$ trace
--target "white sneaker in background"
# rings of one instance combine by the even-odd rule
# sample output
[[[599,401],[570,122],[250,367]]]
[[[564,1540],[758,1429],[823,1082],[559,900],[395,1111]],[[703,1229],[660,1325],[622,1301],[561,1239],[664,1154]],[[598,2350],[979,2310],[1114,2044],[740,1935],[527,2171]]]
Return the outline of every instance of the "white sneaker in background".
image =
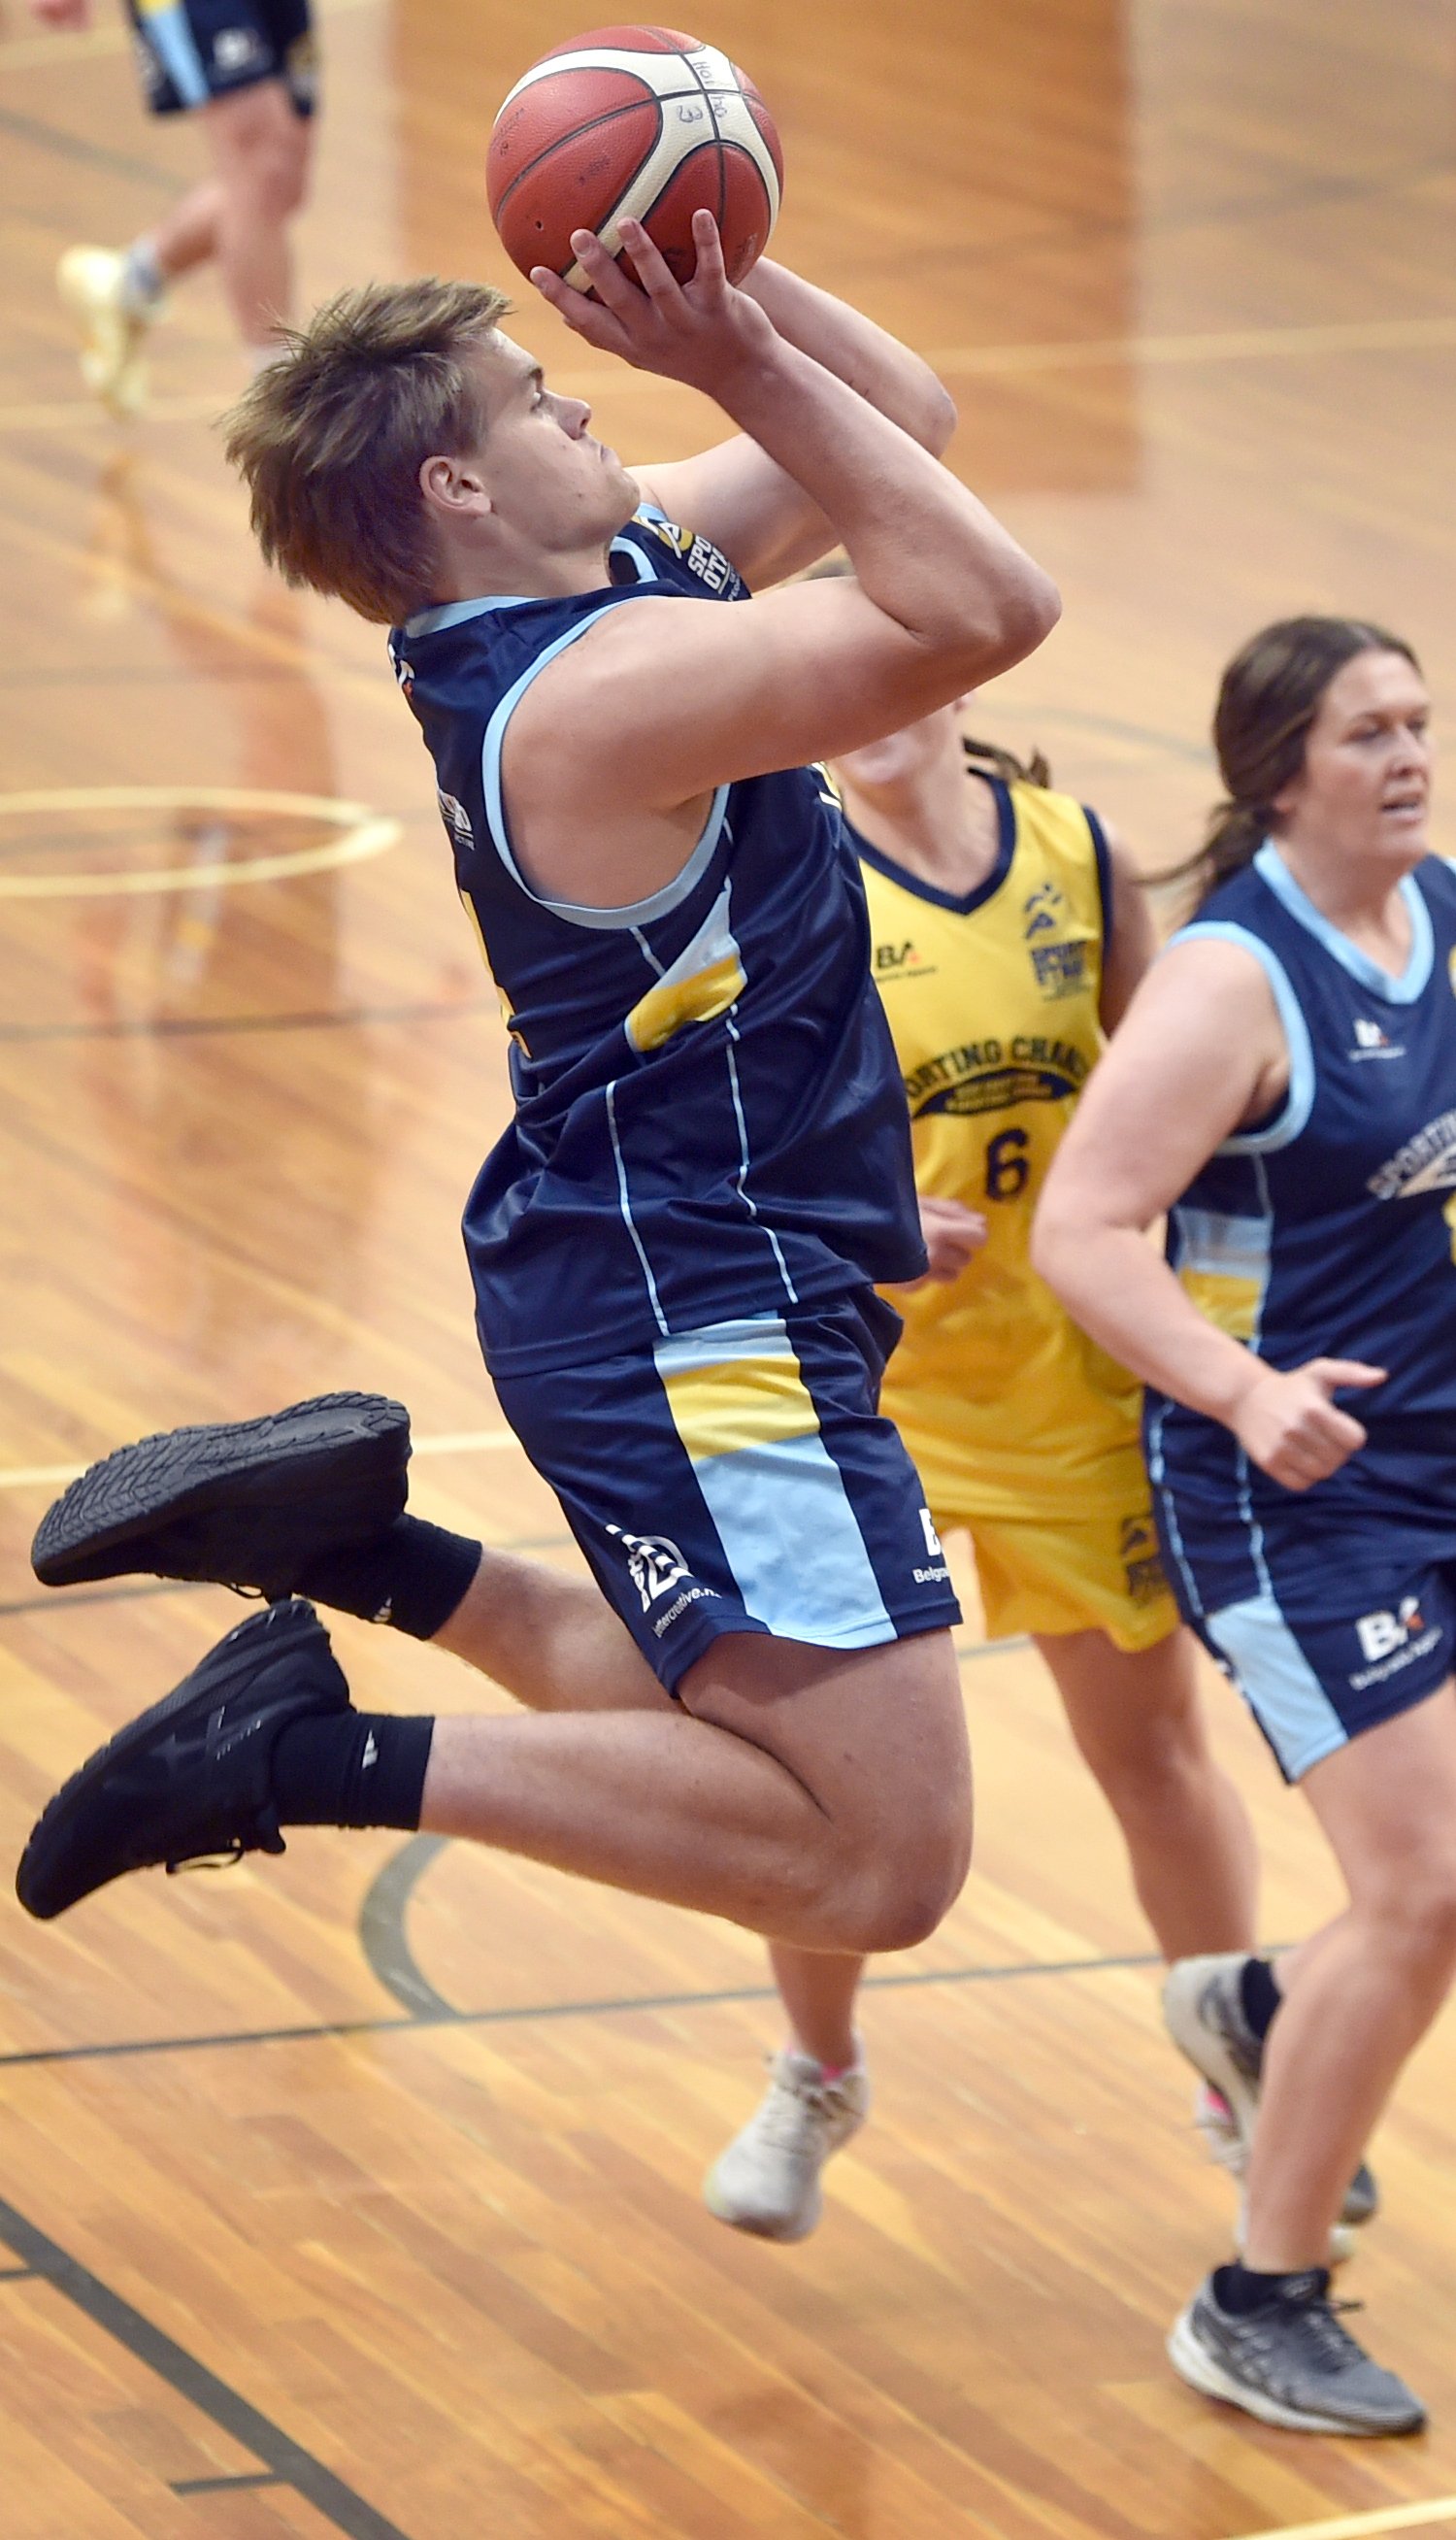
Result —
[[[120,419],[132,418],[143,410],[146,398],[145,343],[151,327],[162,313],[163,301],[138,302],[127,290],[125,255],[119,251],[80,245],[67,249],[57,265],[57,287],[61,299],[76,323],[81,337],[80,364],[87,388]]]

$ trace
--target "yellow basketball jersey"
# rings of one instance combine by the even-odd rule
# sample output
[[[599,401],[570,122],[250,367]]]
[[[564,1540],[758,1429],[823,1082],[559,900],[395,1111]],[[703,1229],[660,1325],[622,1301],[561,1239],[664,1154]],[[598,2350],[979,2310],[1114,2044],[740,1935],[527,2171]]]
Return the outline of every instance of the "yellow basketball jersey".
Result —
[[[932,886],[858,839],[869,908],[875,976],[889,1020],[909,1100],[919,1188],[983,1213],[990,1240],[956,1281],[892,1296],[907,1324],[886,1376],[882,1407],[902,1428],[936,1513],[949,1518],[1091,1514],[1104,1508],[1114,1460],[1123,1492],[1139,1412],[1139,1386],[1076,1327],[1029,1265],[1030,1221],[1046,1169],[1102,1044],[1098,1008],[1108,893],[1106,846],[1094,817],[1071,799],[1028,784],[992,782],[1001,820],[998,859],[986,882],[961,899]]]

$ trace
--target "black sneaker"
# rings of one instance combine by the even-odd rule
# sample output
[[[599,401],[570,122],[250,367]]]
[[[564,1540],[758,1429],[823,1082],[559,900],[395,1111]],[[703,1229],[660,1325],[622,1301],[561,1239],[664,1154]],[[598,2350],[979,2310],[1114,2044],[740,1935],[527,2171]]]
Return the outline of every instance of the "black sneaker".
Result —
[[[1237,2406],[1266,2423],[1295,2431],[1375,2437],[1421,2431],[1426,2421],[1423,2406],[1399,2376],[1376,2364],[1345,2327],[1328,2298],[1329,2271],[1316,2268],[1283,2280],[1279,2296],[1248,2314],[1226,2313],[1208,2279],[1175,2324],[1166,2346],[1179,2375],[1200,2391]]]
[[[239,1859],[252,1849],[278,1854],[286,1850],[270,1789],[271,1758],[278,1735],[296,1718],[350,1709],[349,1688],[312,1607],[301,1599],[271,1605],[235,1628],[173,1692],[123,1729],[71,1778],[45,1808],[26,1847],[15,1879],[20,1902],[37,1919],[50,1919],[124,1872],[166,1865],[169,1872],[196,1860]]]
[[[272,1600],[287,1596],[319,1556],[383,1534],[405,1508],[410,1446],[408,1413],[401,1404],[378,1395],[343,1392],[318,1397],[252,1421],[178,1428],[119,1448],[85,1472],[45,1514],[32,1547],[32,1566],[42,1585],[58,1587],[140,1572],[256,1589]]]

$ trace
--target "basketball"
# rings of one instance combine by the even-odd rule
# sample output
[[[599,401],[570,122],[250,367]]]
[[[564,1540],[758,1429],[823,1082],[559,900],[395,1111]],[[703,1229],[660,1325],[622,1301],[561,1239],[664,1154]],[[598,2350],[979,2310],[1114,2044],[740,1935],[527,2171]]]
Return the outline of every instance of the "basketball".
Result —
[[[697,263],[690,223],[696,209],[710,209],[718,223],[729,281],[739,281],[767,246],[778,212],[784,175],[776,126],[755,88],[722,51],[670,29],[616,26],[595,30],[550,51],[519,80],[498,112],[488,149],[487,177],[490,213],[507,252],[520,271],[544,264],[579,289],[587,284],[569,244],[574,230],[590,229],[612,254],[619,254],[622,218],[641,221],[679,283],[689,281]]]

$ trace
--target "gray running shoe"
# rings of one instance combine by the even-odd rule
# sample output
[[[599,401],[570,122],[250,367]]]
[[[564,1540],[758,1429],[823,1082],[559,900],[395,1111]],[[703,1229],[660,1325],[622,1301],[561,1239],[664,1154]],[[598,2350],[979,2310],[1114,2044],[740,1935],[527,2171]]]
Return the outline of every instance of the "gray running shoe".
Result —
[[[869,2104],[869,2081],[862,2062],[827,2081],[817,2061],[801,2053],[786,2050],[769,2059],[770,2086],[752,2118],[720,2157],[704,2183],[705,2202],[716,2218],[738,2229],[780,2242],[797,2241],[815,2228],[822,2207],[820,2176],[824,2163],[862,2126]]]
[[[1178,2373],[1197,2390],[1239,2407],[1266,2423],[1295,2431],[1349,2435],[1387,2436],[1421,2431],[1426,2421],[1423,2405],[1398,2375],[1376,2364],[1345,2327],[1328,2299],[1329,2272],[1318,2268],[1283,2280],[1279,2297],[1242,2316],[1223,2311],[1209,2278],[1177,2320],[1166,2349]]]
[[[1246,2169],[1259,2100],[1264,2046],[1244,2016],[1240,1981],[1245,1952],[1185,1958],[1170,1966],[1163,1989],[1163,2014],[1169,2034],[1206,2082],[1195,2103],[1195,2122],[1213,2159],[1241,2180]],[[1367,2163],[1359,2163],[1341,2208],[1341,2223],[1359,2227],[1379,2211],[1379,2189]]]

